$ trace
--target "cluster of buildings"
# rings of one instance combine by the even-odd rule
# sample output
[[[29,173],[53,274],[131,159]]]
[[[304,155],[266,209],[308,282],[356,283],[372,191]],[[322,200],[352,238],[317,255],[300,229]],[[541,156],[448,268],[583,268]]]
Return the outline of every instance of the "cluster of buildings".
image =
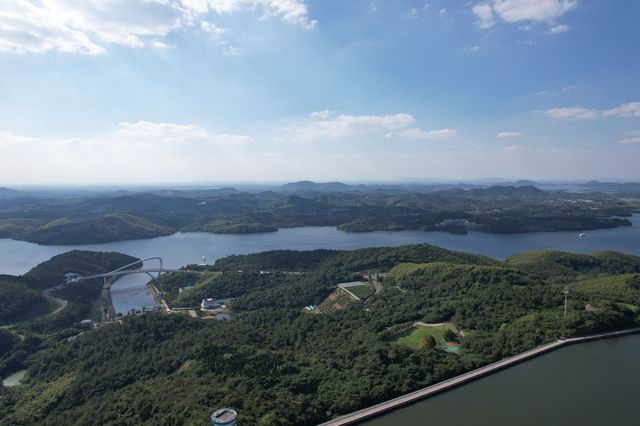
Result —
[[[226,307],[226,302],[233,300],[232,298],[220,299],[207,298],[202,300],[200,307],[203,310],[217,310],[222,309]]]

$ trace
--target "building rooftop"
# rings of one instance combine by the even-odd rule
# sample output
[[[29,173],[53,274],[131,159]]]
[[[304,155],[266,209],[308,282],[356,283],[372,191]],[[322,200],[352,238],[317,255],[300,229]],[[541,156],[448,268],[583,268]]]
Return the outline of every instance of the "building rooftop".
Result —
[[[235,410],[228,408],[223,408],[216,411],[212,414],[211,419],[214,425],[224,425],[233,424],[237,418],[237,414]]]

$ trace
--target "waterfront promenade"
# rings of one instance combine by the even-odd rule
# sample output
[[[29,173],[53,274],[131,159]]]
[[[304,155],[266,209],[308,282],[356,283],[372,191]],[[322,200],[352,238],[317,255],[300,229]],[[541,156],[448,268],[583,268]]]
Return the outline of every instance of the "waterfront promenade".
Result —
[[[320,426],[332,426],[351,425],[396,409],[408,404],[421,400],[477,379],[492,373],[565,346],[573,344],[640,333],[640,327],[630,329],[601,333],[580,337],[560,339],[511,357],[506,358],[496,362],[424,388],[381,403],[337,418],[323,424]]]

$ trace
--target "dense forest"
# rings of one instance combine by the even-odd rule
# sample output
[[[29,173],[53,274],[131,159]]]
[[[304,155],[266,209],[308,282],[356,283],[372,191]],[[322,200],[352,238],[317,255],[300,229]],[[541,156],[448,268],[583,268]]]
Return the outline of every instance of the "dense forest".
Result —
[[[470,229],[493,233],[552,231],[577,231],[631,225],[627,217],[640,210],[640,191],[617,193],[543,191],[533,186],[497,186],[486,188],[445,188],[429,192],[419,187],[358,187],[335,183],[327,186],[309,185],[284,186],[272,191],[244,192],[231,189],[223,190],[160,191],[144,193],[114,193],[79,195],[68,197],[59,196],[0,199],[0,236],[47,244],[81,244],[147,238],[169,234],[179,231],[199,231],[215,233],[240,233],[273,232],[281,228],[301,226],[335,226],[347,233],[380,230],[437,230],[454,233],[466,233]]]
[[[450,251],[427,245],[345,251],[319,250],[306,252],[279,251],[228,257],[206,267],[191,266],[165,276],[156,284],[165,296],[179,305],[190,306],[203,297],[232,298],[230,322],[171,314],[149,313],[128,318],[70,338],[60,331],[75,325],[34,326],[39,320],[18,324],[0,332],[1,375],[26,366],[29,373],[21,386],[0,389],[0,417],[9,424],[205,424],[212,410],[226,405],[238,410],[241,424],[284,425],[310,425],[405,393],[557,338],[636,325],[640,306],[640,258],[611,252],[582,255],[548,251],[524,253],[499,262],[486,257]],[[326,303],[341,281],[363,280],[363,272],[384,272],[381,290],[364,301],[351,300],[336,310],[310,310],[304,307]],[[444,351],[433,338],[417,345],[404,344],[411,332],[427,330],[414,325],[416,321],[427,323],[448,323],[451,331],[443,333],[458,352]],[[53,259],[48,267],[39,266],[28,277],[54,276],[70,266],[58,267]],[[564,285],[571,289],[567,315],[563,316]],[[81,260],[82,252],[68,255]]]

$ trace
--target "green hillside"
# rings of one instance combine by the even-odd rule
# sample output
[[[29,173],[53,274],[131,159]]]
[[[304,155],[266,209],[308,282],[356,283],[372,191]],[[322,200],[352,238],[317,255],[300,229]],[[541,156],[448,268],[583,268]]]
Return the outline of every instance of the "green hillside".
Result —
[[[106,215],[98,218],[76,221],[61,219],[55,220],[24,234],[24,239],[41,244],[60,244],[64,245],[98,243],[123,240],[149,238],[174,233],[172,229],[157,225],[147,220],[134,216],[120,213]]]
[[[640,258],[612,253],[587,256],[552,252],[525,253],[503,262],[426,245],[348,251],[272,252],[221,259],[212,267],[189,266],[189,272],[169,273],[157,284],[177,305],[192,306],[204,297],[230,298],[231,321],[194,318],[183,315],[145,314],[89,331],[69,342],[66,337],[79,332],[72,323],[85,314],[97,286],[69,287],[64,295],[72,300],[72,319],[29,322],[15,331],[39,342],[28,347],[11,336],[4,336],[5,355],[0,357],[0,374],[15,371],[6,366],[29,369],[23,386],[0,390],[0,416],[10,424],[65,424],[70,418],[79,424],[205,424],[213,408],[232,406],[239,412],[241,424],[311,425],[392,398],[564,336],[579,335],[637,325],[640,302],[639,273],[616,273],[634,267]],[[361,272],[369,268],[387,272],[382,281],[383,289],[363,302],[354,301],[336,309],[312,312],[304,307],[322,304],[341,282],[363,280]],[[70,268],[86,270],[108,269],[119,255],[70,252],[34,269],[28,276],[38,282],[48,282]],[[453,347],[443,347],[445,329],[455,330]],[[568,311],[564,316],[564,285],[570,288]],[[421,343],[426,334],[436,337],[436,346]],[[84,302],[72,298],[83,293]],[[193,287],[178,294],[179,287]],[[554,266],[553,274],[543,272]]]

